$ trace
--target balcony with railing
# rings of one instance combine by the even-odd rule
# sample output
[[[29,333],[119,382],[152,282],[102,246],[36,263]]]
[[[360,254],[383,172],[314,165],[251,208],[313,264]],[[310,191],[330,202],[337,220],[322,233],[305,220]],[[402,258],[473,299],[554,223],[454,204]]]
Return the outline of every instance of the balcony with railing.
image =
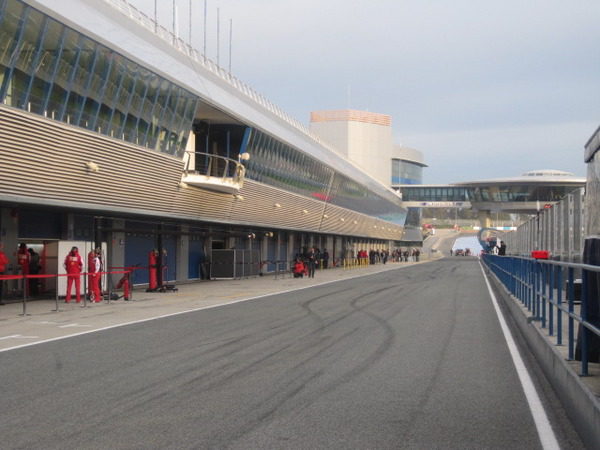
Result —
[[[200,152],[193,152],[187,151],[184,157],[185,166],[181,181],[187,185],[233,195],[237,194],[243,185],[245,173],[245,168],[241,161],[247,153],[243,153],[239,160],[228,158],[223,156]]]

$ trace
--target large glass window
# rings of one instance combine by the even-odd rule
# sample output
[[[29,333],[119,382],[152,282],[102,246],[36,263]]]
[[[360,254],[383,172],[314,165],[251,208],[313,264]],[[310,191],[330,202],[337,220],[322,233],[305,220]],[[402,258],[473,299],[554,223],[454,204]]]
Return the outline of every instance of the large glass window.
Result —
[[[411,162],[398,159],[392,159],[392,178],[391,185],[406,184],[422,184],[422,166]]]
[[[405,224],[406,210],[398,205],[376,194],[365,187],[317,160],[257,130],[252,130],[247,147],[248,152],[253,156],[245,163],[248,178],[306,196],[327,202],[401,225]]]
[[[89,130],[182,157],[198,101],[197,97],[122,56],[36,10],[19,0],[0,0],[0,101],[6,104]]]

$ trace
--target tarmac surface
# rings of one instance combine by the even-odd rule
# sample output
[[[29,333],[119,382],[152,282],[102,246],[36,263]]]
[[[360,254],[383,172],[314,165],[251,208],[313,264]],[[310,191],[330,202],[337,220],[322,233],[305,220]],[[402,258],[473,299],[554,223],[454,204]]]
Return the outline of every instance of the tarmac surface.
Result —
[[[146,292],[141,289],[134,290],[132,300],[104,301],[100,303],[77,303],[73,300],[67,304],[62,299],[58,301],[58,312],[55,300],[37,300],[27,302],[24,316],[22,303],[15,302],[0,306],[0,351],[14,347],[93,331],[198,310],[205,309],[279,293],[283,293],[395,269],[416,263],[389,263],[347,270],[339,268],[317,271],[315,278],[294,279],[288,275],[278,277],[268,276],[229,280],[214,280],[178,285],[178,292]]]
[[[457,233],[446,230],[442,230],[425,241],[422,257],[418,263],[414,261],[371,265],[348,269],[340,268],[317,270],[314,278],[295,279],[286,274],[238,279],[225,279],[205,281],[177,285],[177,292],[147,292],[142,288],[136,288],[130,301],[119,300],[96,303],[85,302],[75,303],[74,298],[68,304],[61,300],[57,301],[52,299],[28,301],[24,307],[23,302],[13,302],[0,306],[0,351],[34,344],[39,342],[92,332],[101,329],[126,325],[131,323],[220,306],[278,293],[283,293],[409,266],[419,264],[447,255]]]
[[[4,381],[0,407],[0,430],[5,448],[300,448],[540,448],[538,435],[505,344],[476,258],[447,258],[429,262],[390,263],[349,270],[338,269],[319,271],[314,279],[261,277],[241,280],[220,280],[180,286],[177,293],[136,292],[134,301],[82,305],[61,303],[57,313],[53,301],[31,302],[27,316],[19,316],[21,304],[5,305],[0,310],[0,375]],[[562,448],[581,448],[581,444],[552,393],[538,373],[536,379]],[[428,239],[431,254],[442,254],[455,237]]]

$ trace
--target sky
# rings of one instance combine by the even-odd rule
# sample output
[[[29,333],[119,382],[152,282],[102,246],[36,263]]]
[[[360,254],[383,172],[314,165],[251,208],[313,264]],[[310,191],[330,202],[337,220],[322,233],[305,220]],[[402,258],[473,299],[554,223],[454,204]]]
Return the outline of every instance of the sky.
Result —
[[[227,69],[231,63],[232,73],[295,118],[308,125],[310,111],[349,108],[391,115],[395,143],[421,150],[428,166],[424,171],[424,183],[446,183],[515,176],[535,169],[559,169],[585,177],[584,145],[600,124],[600,0],[254,0],[207,0],[206,55],[216,61],[218,44],[220,65]],[[190,0],[157,0],[159,23],[172,30],[172,8],[175,3],[178,34],[187,41],[190,34]],[[192,0],[192,44],[201,51],[204,47],[204,0]],[[128,0],[133,5],[154,18],[154,0]]]

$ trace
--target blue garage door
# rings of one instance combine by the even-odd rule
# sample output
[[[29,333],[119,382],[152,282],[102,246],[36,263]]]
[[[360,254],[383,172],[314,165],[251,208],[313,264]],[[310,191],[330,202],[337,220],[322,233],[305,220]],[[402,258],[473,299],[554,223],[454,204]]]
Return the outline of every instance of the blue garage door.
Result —
[[[267,259],[269,263],[267,267],[267,271],[270,272],[276,270],[276,262],[278,258],[277,251],[277,240],[273,238],[269,238],[267,242]]]
[[[155,246],[154,236],[152,235],[133,234],[127,233],[125,240],[125,266],[137,266],[144,267],[144,269],[135,270],[133,274],[133,284],[143,284],[148,283],[149,279],[148,272],[148,254]]]
[[[288,257],[288,241],[287,236],[283,237],[282,236],[280,247],[280,253],[279,258],[282,262],[279,267],[281,271],[281,269],[285,269],[285,262],[287,261]]]
[[[188,273],[188,279],[196,279],[201,278],[200,269],[199,270],[200,264],[205,263],[204,244],[204,240],[198,238],[190,237],[189,246]]]

